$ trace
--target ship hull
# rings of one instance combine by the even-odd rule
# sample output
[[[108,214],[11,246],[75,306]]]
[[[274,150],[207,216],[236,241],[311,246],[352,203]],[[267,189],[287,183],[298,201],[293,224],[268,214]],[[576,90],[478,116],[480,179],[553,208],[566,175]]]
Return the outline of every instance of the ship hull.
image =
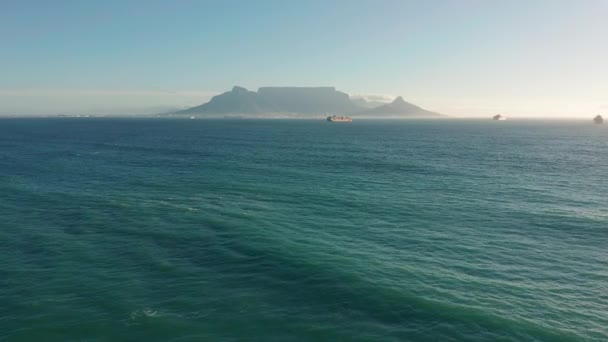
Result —
[[[330,122],[344,123],[348,123],[352,122],[352,118],[344,116],[329,116],[331,117],[327,117],[327,121]]]

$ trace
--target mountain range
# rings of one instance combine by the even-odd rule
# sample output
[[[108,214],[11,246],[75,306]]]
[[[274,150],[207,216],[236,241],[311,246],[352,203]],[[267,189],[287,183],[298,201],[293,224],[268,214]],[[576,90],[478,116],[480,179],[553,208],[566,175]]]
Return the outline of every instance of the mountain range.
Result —
[[[260,87],[257,92],[248,90],[242,87],[236,86],[232,90],[213,97],[210,101],[204,104],[176,112],[173,115],[193,115],[207,117],[241,116],[246,117],[282,117],[309,118],[337,114],[344,114],[357,117],[381,118],[386,117],[394,118],[435,117],[441,116],[440,114],[426,110],[407,102],[400,96],[390,103],[368,102],[361,98],[351,99],[347,93],[338,91],[333,87]]]

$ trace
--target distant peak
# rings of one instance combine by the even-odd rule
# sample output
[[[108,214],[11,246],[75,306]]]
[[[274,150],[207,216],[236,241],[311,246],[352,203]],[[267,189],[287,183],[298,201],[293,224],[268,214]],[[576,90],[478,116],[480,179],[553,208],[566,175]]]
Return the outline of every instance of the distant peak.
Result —
[[[395,104],[404,104],[406,103],[402,97],[400,96],[399,96],[395,98],[392,103]]]
[[[246,92],[247,90],[246,88],[238,86],[234,86],[232,90],[234,92]]]

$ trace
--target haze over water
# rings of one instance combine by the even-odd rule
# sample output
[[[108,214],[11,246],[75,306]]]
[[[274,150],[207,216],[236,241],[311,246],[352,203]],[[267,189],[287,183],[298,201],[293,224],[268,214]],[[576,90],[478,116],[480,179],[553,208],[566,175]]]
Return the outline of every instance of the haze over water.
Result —
[[[351,124],[332,124],[320,121],[296,121],[76,119],[0,119],[0,339],[9,341],[64,340],[229,340],[496,341],[603,341],[608,339],[608,250],[608,184],[608,129],[588,122],[449,121],[356,121]]]
[[[0,36],[2,56],[0,69],[0,116],[38,116],[64,114],[156,114],[197,106],[236,85],[251,89],[266,86],[333,86],[352,95],[390,101],[398,96],[425,109],[455,117],[489,117],[500,112],[510,117],[591,118],[598,114],[608,115],[608,47],[606,43],[608,2],[604,0],[455,1],[451,0],[414,1],[410,0],[332,0],[284,1],[280,0],[230,1],[195,1],[137,0],[75,1],[5,0],[0,13]]]

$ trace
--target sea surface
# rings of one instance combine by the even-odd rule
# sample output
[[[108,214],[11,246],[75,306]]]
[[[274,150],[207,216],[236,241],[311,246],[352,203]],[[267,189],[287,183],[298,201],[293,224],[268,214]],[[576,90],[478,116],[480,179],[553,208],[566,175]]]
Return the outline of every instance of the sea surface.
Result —
[[[608,125],[594,125],[589,121],[482,121],[470,120],[356,121],[351,124],[333,124],[322,121],[139,119],[78,118],[70,119],[0,119],[0,341],[608,341]]]

